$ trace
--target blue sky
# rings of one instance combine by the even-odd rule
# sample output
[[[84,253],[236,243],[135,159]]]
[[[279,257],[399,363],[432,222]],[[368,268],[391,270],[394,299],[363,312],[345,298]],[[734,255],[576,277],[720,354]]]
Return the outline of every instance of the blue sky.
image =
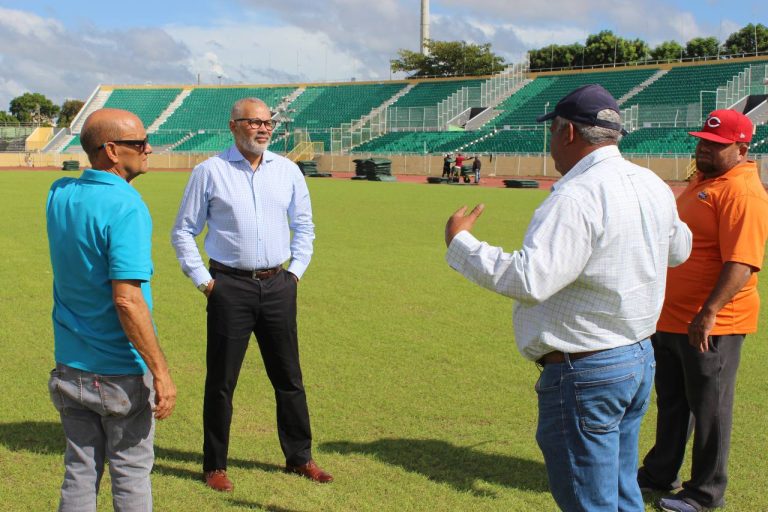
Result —
[[[86,99],[98,84],[267,83],[282,83],[392,79],[388,63],[400,48],[418,50],[420,0],[275,0],[166,0],[100,1],[0,0],[0,110],[7,110],[10,99],[25,92],[41,92],[58,103],[68,98]],[[643,39],[653,45],[665,40],[685,41],[700,36],[725,37],[749,23],[768,23],[764,2],[749,0],[738,5],[720,0],[557,0],[535,1],[485,0],[430,0],[432,39],[491,43],[494,51],[510,62],[519,62],[527,50],[553,43],[583,42],[587,35],[608,29],[623,37]]]

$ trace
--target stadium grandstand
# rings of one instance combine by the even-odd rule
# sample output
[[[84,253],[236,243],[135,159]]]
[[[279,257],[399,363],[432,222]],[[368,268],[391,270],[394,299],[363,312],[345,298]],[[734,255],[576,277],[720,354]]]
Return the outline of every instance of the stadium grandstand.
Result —
[[[600,83],[618,99],[627,135],[620,144],[624,154],[663,156],[682,155],[689,159],[696,143],[686,132],[700,126],[707,113],[716,108],[732,108],[746,113],[758,127],[751,148],[752,155],[768,153],[768,58],[755,57],[694,62],[532,73],[524,63],[512,66],[496,76],[347,83],[234,86],[98,86],[70,127],[51,134],[43,145],[39,134],[14,132],[15,138],[4,138],[5,150],[33,150],[23,145],[24,137],[35,140],[40,152],[74,156],[80,153],[79,133],[86,115],[101,107],[117,107],[135,112],[145,123],[156,154],[184,154],[207,155],[220,151],[232,143],[228,127],[229,109],[235,100],[245,97],[260,97],[272,108],[276,125],[271,148],[297,160],[322,155],[438,155],[455,152],[495,155],[542,155],[548,151],[546,129],[534,119],[550,110],[568,91],[585,84]]]

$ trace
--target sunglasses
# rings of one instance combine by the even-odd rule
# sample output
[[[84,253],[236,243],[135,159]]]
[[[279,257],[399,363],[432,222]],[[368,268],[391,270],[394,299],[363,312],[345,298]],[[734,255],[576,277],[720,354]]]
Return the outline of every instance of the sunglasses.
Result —
[[[106,142],[100,146],[100,150],[101,149],[105,148],[108,143],[117,144],[128,145],[136,147],[138,151],[142,153],[146,152],[146,149],[149,144],[149,136],[142,140],[118,140],[110,141]]]

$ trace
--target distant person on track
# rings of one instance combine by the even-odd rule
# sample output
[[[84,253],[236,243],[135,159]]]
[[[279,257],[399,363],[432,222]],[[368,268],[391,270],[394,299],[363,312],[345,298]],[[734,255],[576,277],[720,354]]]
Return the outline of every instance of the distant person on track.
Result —
[[[542,367],[536,387],[539,410],[536,438],[545,458],[551,492],[558,506],[565,511],[644,511],[643,497],[636,481],[639,428],[648,403],[654,372],[653,352],[649,336],[654,332],[663,299],[667,267],[681,264],[691,251],[691,233],[678,217],[671,189],[652,172],[623,159],[617,146],[622,133],[620,113],[615,99],[599,85],[587,85],[567,94],[552,111],[537,121],[551,120],[551,155],[562,178],[534,214],[520,250],[510,253],[477,240],[470,232],[485,207],[478,205],[468,216],[463,206],[448,221],[445,232],[448,264],[476,284],[517,300],[514,315],[515,340],[522,355]]]
[[[760,307],[757,285],[757,274],[763,262],[768,231],[768,197],[760,180],[757,164],[746,157],[754,129],[749,117],[732,110],[716,110],[709,115],[701,131],[689,133],[699,139],[695,151],[697,173],[677,200],[680,215],[693,231],[693,250],[687,262],[669,271],[666,297],[653,342],[657,364],[655,381],[658,412],[655,446],[647,454],[637,475],[639,485],[645,489],[664,492],[680,489],[679,472],[683,462],[691,417],[694,429],[691,476],[678,494],[662,498],[658,504],[663,510],[675,512],[694,512],[724,506],[736,376],[743,343],[747,334],[756,332]]]
[[[461,176],[463,163],[465,159],[464,155],[458,153],[455,158],[455,164],[453,168],[454,171],[453,176],[454,177],[453,181],[458,182]]]
[[[450,154],[445,154],[443,161],[443,166],[442,173],[441,177],[445,178],[450,179],[451,175],[452,166],[453,160]]]
[[[234,146],[194,167],[188,182],[172,232],[172,242],[183,271],[207,299],[207,371],[203,412],[204,435],[203,468],[205,484],[217,491],[232,491],[233,485],[227,474],[227,467],[233,396],[251,334],[255,334],[267,374],[275,391],[277,407],[277,431],[288,471],[321,483],[332,482],[332,476],[320,468],[312,458],[310,420],[299,360],[296,309],[298,283],[308,266],[313,252],[314,229],[309,193],[303,174],[293,162],[267,150],[274,126],[269,108],[260,99],[248,98],[237,101],[232,108],[229,126],[234,138]],[[210,260],[209,269],[204,264],[195,240],[207,224],[205,248]],[[290,259],[287,269],[282,265]]]
[[[154,460],[153,444],[155,420],[169,417],[175,407],[176,389],[157,338],[151,314],[150,279],[154,271],[151,256],[152,221],[145,203],[129,182],[147,172],[147,155],[152,152],[142,122],[131,112],[104,108],[89,115],[79,137],[92,166],[78,178],[62,178],[52,185],[47,200],[47,227],[53,273],[53,324],[56,366],[49,380],[50,396],[60,415],[66,439],[65,468],[59,512],[95,511],[98,491],[106,459],[109,463],[114,509],[118,511],[152,510],[150,474]]]
[[[475,184],[479,184],[480,182],[480,177],[482,164],[480,158],[480,156],[475,156],[473,162],[472,168],[474,175]]]

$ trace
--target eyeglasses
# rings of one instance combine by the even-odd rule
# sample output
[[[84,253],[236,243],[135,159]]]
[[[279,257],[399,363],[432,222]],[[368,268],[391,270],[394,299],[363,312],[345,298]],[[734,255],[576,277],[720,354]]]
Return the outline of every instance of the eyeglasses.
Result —
[[[110,141],[106,142],[100,146],[100,150],[106,147],[106,145],[111,143],[116,144],[130,145],[136,147],[138,151],[142,153],[146,152],[147,147],[149,144],[149,140],[148,135],[145,139],[141,140],[120,140]]]
[[[263,125],[266,130],[271,130],[275,127],[272,119],[264,120],[257,118],[239,118],[233,120],[236,122],[245,121],[251,129],[256,129],[261,128]]]

